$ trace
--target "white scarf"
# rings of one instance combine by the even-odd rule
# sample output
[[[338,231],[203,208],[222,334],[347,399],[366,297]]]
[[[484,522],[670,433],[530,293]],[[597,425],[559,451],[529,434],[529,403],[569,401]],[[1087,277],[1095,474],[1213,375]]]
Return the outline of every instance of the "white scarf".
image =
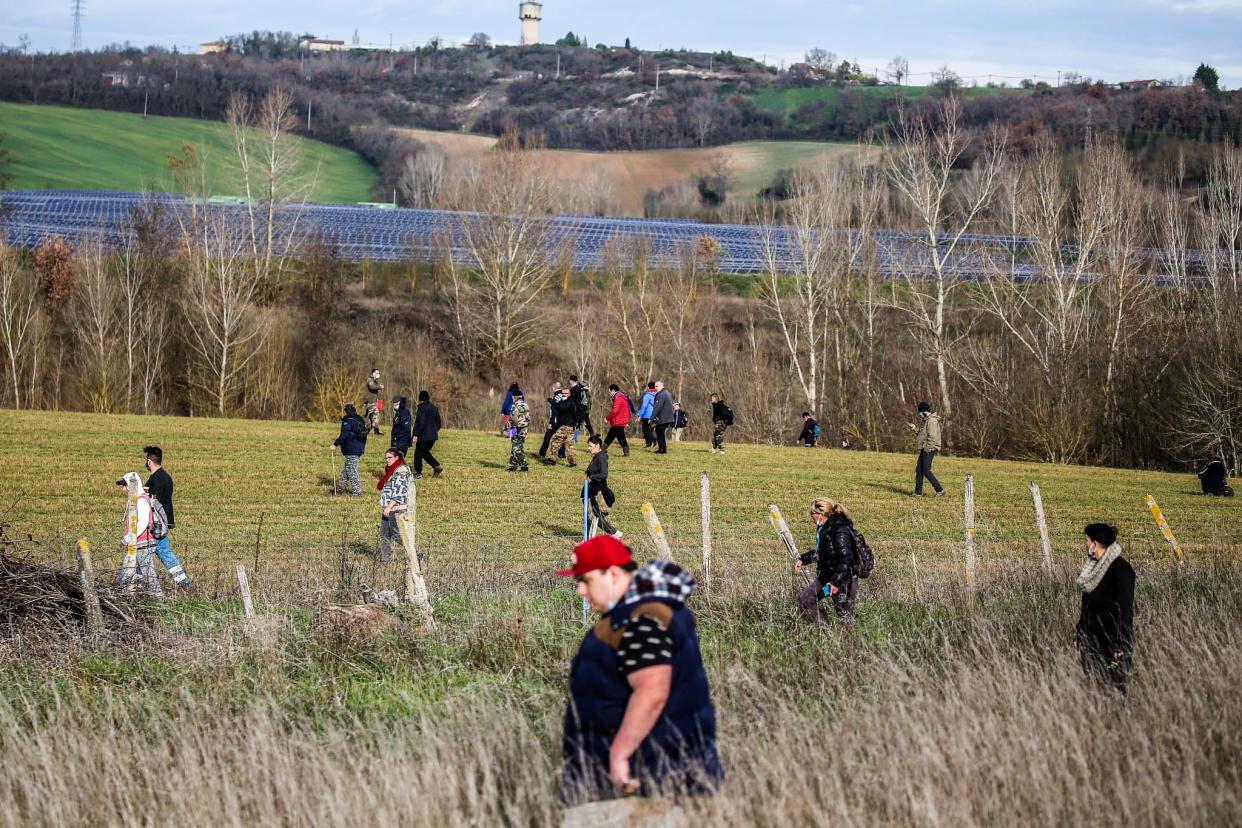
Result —
[[[1122,550],[1119,544],[1114,542],[1105,551],[1104,555],[1098,560],[1089,556],[1076,580],[1077,585],[1085,593],[1089,593],[1096,589],[1110,566],[1121,554]]]

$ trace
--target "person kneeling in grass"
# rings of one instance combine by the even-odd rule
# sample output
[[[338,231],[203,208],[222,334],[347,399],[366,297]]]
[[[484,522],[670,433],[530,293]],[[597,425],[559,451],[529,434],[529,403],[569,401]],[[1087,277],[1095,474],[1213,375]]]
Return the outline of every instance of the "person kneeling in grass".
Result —
[[[703,794],[715,792],[725,773],[717,750],[715,715],[696,631],[695,615],[685,604],[697,585],[692,575],[670,561],[655,560],[639,569],[626,546],[611,536],[598,536],[575,546],[571,567],[557,573],[578,580],[578,592],[602,617],[585,637],[570,669],[568,702],[564,720],[562,795],[567,804],[608,795]]]
[[[1125,697],[1127,679],[1133,657],[1133,628],[1135,573],[1132,567],[1121,555],[1121,547],[1116,543],[1117,529],[1101,522],[1084,527],[1086,560],[1076,582],[1082,593],[1080,617],[1075,629],[1075,647],[1079,651],[1084,675]]]

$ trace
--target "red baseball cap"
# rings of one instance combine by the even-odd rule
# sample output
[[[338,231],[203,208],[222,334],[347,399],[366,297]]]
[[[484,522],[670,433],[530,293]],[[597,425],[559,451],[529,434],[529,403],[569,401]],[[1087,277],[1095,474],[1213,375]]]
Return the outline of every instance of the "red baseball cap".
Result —
[[[627,545],[609,535],[600,535],[575,545],[571,560],[573,565],[571,568],[557,571],[557,575],[579,577],[590,571],[605,569],[612,566],[619,566],[634,562]]]

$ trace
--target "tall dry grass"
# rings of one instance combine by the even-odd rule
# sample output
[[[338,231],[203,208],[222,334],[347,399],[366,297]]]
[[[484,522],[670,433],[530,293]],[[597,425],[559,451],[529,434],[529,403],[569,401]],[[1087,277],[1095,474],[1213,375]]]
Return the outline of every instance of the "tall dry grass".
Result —
[[[796,619],[784,581],[721,590],[697,604],[729,778],[719,796],[685,803],[693,823],[719,825],[899,824],[904,825],[1090,824],[1226,825],[1242,821],[1242,631],[1242,577],[1233,568],[1183,573],[1150,568],[1140,572],[1137,663],[1126,705],[1084,683],[1069,641],[1077,599],[1070,587],[1019,574],[990,583],[972,609],[948,588],[925,602],[880,596],[863,605],[855,628],[816,632]],[[531,597],[445,597],[439,631],[417,633],[411,624],[388,638],[344,648],[325,648],[309,636],[305,616],[294,612],[273,641],[246,638],[231,621],[200,613],[167,620],[168,632],[139,651],[62,650],[37,660],[7,654],[0,664],[0,824],[309,824],[548,825],[560,819],[556,780],[565,673],[581,629],[566,622],[567,592]]]

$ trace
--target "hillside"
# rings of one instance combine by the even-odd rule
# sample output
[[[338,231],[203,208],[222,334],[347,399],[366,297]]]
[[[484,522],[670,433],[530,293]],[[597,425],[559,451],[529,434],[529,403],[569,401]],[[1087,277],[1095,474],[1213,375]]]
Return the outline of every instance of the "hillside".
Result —
[[[651,190],[657,191],[699,175],[722,163],[732,179],[731,199],[748,202],[762,189],[770,185],[778,170],[810,167],[858,151],[855,144],[805,141],[748,141],[698,149],[596,152],[581,150],[546,150],[545,154],[559,173],[569,179],[582,179],[601,174],[615,186],[612,200],[622,215],[643,215],[644,195]],[[396,132],[441,149],[452,159],[470,158],[490,149],[498,140],[488,136],[415,129],[403,129]]]
[[[165,165],[186,143],[199,149],[207,161],[214,194],[220,195],[240,194],[226,174],[233,156],[228,130],[222,123],[154,116],[145,119],[134,114],[62,107],[0,103],[0,132],[4,132],[13,163],[11,189],[42,189],[167,190],[172,184]],[[373,167],[353,151],[297,137],[304,155],[302,173],[316,175],[318,180],[310,200],[326,202],[368,201],[377,176]]]
[[[847,502],[884,563],[879,584],[909,583],[914,553],[921,578],[942,584],[961,581],[962,478],[975,475],[979,551],[985,580],[1037,567],[1038,549],[1027,484],[1041,485],[1059,567],[1077,567],[1081,525],[1099,519],[1116,523],[1132,561],[1164,566],[1171,554],[1142,503],[1146,493],[1156,497],[1191,559],[1203,563],[1242,546],[1242,500],[1204,499],[1193,476],[947,457],[937,463],[937,472],[951,492],[945,499],[907,499],[912,463],[909,455],[738,445],[723,456],[709,454],[706,443],[682,443],[661,458],[637,448],[628,459],[614,452],[611,483],[619,498],[612,519],[642,554],[651,553],[638,508],[646,499],[654,503],[677,555],[697,568],[700,553],[699,476],[706,469],[712,481],[716,568],[722,573],[780,575],[785,555],[766,520],[766,503],[780,503],[801,544],[811,543],[804,507],[818,494]],[[397,586],[399,567],[375,573],[369,555],[375,541],[375,484],[382,461],[383,438],[374,438],[361,464],[365,496],[335,499],[327,493],[333,458],[326,448],[337,434],[332,424],[74,414],[47,433],[47,415],[3,410],[0,414],[0,458],[9,472],[0,487],[0,501],[13,504],[5,518],[21,532],[32,532],[46,557],[68,556],[77,537],[88,537],[101,551],[101,567],[113,566],[118,519],[124,504],[111,482],[129,470],[141,470],[141,446],[159,443],[177,483],[177,546],[188,551],[190,570],[212,589],[227,591],[234,562],[255,560],[256,531],[261,533],[258,573],[253,576],[265,600],[301,600],[336,587],[343,554],[371,585]],[[433,589],[508,573],[523,582],[543,582],[581,534],[581,469],[534,467],[527,475],[507,475],[508,442],[493,434],[446,432],[435,451],[448,473],[418,485],[419,529]],[[57,464],[59,448],[74,445],[74,463]],[[534,429],[528,445],[533,455],[541,431]]]
[[[876,86],[841,87],[829,85],[815,86],[773,86],[752,93],[750,97],[760,109],[785,118],[788,126],[805,129],[811,126],[805,117],[799,117],[799,113],[821,113],[823,121],[840,118],[843,99],[848,102],[852,98],[861,103],[864,112],[872,112],[882,103],[898,98],[908,101],[919,101],[937,96],[940,91],[936,87],[911,85],[903,86],[882,85]],[[1030,94],[1027,90],[980,87],[965,87],[960,90],[962,97],[968,100],[988,95]]]

